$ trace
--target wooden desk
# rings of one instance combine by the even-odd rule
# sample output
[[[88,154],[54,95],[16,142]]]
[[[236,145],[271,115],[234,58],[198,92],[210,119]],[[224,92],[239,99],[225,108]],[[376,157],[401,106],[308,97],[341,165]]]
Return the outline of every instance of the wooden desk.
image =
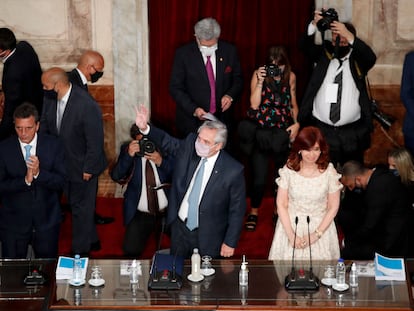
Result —
[[[31,310],[47,310],[51,293],[51,288],[55,288],[54,280],[56,261],[54,260],[35,260],[31,261],[23,260],[0,260],[0,310],[11,310],[16,311],[20,310],[24,311]],[[27,286],[24,284],[24,280],[27,274],[34,269],[41,270],[50,280],[44,285],[35,285]]]
[[[128,276],[120,275],[120,260],[95,260],[91,259],[88,266],[97,265],[101,266],[104,278],[106,282],[104,286],[99,288],[94,288],[87,285],[81,288],[74,288],[65,282],[57,283],[50,302],[49,308],[53,310],[116,310],[192,310],[196,309],[209,310],[298,310],[313,309],[318,310],[328,308],[332,309],[339,308],[343,310],[411,310],[410,305],[411,293],[409,289],[411,285],[406,282],[376,282],[373,277],[360,277],[359,287],[342,293],[334,291],[330,288],[322,286],[317,293],[287,293],[283,286],[283,281],[290,269],[290,263],[259,260],[249,260],[249,285],[246,291],[238,286],[238,274],[240,266],[240,261],[229,260],[213,261],[213,266],[217,272],[212,276],[205,278],[201,283],[190,283],[186,278],[192,268],[187,264],[184,268],[184,280],[182,289],[178,291],[149,291],[147,287],[149,276],[150,261],[142,259],[142,274],[139,279],[139,284],[137,288],[131,288]],[[319,262],[314,264],[314,273],[321,276],[323,267],[327,262]]]

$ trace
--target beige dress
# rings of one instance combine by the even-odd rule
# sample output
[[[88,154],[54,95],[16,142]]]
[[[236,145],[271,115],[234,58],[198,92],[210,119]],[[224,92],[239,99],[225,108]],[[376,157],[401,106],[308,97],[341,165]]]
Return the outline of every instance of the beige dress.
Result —
[[[307,216],[310,216],[309,231],[310,233],[314,232],[321,222],[327,211],[327,200],[328,194],[337,191],[343,187],[339,181],[340,176],[331,163],[321,175],[315,177],[305,177],[285,166],[279,170],[280,177],[275,180],[280,188],[288,189],[288,210],[293,230],[295,229],[295,217],[298,216],[297,235],[307,237],[308,231]],[[338,237],[336,227],[333,221],[320,239],[311,245],[312,259],[319,260],[327,260],[338,259],[340,255]],[[269,254],[269,260],[292,260],[292,247],[289,242],[282,224],[279,219],[277,222],[273,239]],[[309,247],[302,249],[295,249],[295,260],[309,260]]]

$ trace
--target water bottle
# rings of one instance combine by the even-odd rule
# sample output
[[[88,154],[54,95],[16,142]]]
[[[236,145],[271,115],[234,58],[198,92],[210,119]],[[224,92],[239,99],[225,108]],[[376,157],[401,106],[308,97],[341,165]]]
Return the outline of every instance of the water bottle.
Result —
[[[357,269],[355,261],[353,264],[352,262],[351,270],[349,276],[349,285],[352,287],[358,287],[358,274]]]
[[[345,277],[346,269],[344,261],[342,258],[339,258],[336,268],[336,282],[337,286],[344,286],[345,284]]]
[[[130,269],[130,283],[133,284],[137,284],[139,280],[139,274],[137,261],[134,259],[131,264]]]
[[[73,281],[73,283],[77,284],[77,283],[81,284],[83,280],[82,273],[82,261],[79,254],[76,254],[74,258],[73,273],[73,277],[72,275]]]
[[[201,262],[201,258],[199,253],[198,248],[194,248],[193,253],[191,257],[191,276],[195,279],[199,278],[201,275],[200,266]]]
[[[249,271],[247,267],[248,262],[246,262],[245,257],[243,254],[243,262],[242,262],[239,274],[239,285],[242,286],[247,286],[248,284],[248,273]]]

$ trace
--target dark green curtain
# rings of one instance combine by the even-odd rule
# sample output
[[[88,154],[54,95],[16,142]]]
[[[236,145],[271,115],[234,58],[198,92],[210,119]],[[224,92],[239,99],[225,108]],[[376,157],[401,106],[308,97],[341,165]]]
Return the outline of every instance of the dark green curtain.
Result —
[[[175,104],[168,92],[169,79],[174,55],[176,48],[194,39],[193,25],[199,20],[205,17],[215,17],[220,24],[222,29],[221,39],[228,41],[236,45],[238,49],[245,83],[242,98],[236,105],[235,114],[236,121],[245,117],[246,111],[249,106],[249,91],[252,72],[259,66],[266,62],[267,50],[272,45],[285,45],[288,50],[293,70],[297,76],[297,84],[298,102],[300,102],[309,77],[311,68],[304,57],[303,53],[298,49],[298,41],[301,34],[305,31],[314,11],[314,0],[162,0],[149,0],[149,24],[151,91],[152,121],[159,126],[174,133]]]

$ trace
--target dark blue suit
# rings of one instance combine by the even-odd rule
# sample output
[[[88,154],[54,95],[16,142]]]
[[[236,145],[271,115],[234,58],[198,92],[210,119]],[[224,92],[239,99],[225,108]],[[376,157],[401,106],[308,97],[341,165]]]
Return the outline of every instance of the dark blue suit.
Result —
[[[13,122],[13,114],[16,107],[26,101],[35,105],[40,114],[42,110],[43,94],[43,89],[41,81],[42,72],[37,54],[29,43],[25,41],[22,41],[17,44],[15,52],[7,59],[3,67],[2,86],[5,96],[4,111],[3,118],[0,123],[0,140],[5,138],[15,133]]]
[[[11,137],[0,143],[0,194],[2,206],[0,208],[0,228],[2,232],[3,244],[3,257],[26,258],[27,244],[32,242],[37,257],[56,257],[58,250],[59,227],[61,220],[61,212],[59,198],[59,194],[65,183],[66,170],[64,164],[64,150],[59,140],[52,136],[39,134],[38,137],[36,154],[39,159],[40,169],[38,177],[28,186],[25,181],[27,168],[17,136]],[[33,229],[35,230],[34,241],[30,241]]]
[[[128,153],[128,144],[123,144],[116,164],[111,172],[111,176],[114,181],[123,184],[128,181],[127,189],[124,194],[123,210],[124,216],[124,223],[126,229],[123,246],[125,254],[137,257],[141,255],[151,234],[154,230],[157,224],[157,219],[160,219],[161,214],[154,215],[137,210],[141,195],[143,178],[142,180],[143,172],[142,158],[138,156],[131,157]],[[161,183],[170,183],[173,166],[173,162],[171,157],[165,156],[162,160],[161,164],[157,169],[158,175]]]
[[[414,156],[414,51],[407,53],[404,61],[402,78],[401,85],[401,99],[403,103],[406,110],[403,126],[403,132],[404,136],[405,146]]]
[[[225,151],[221,150],[201,199],[199,209],[199,222],[197,243],[201,255],[209,255],[215,258],[219,257],[222,243],[231,247],[236,248],[241,232],[244,214],[246,209],[246,200],[244,174],[244,167]],[[175,163],[167,213],[167,224],[171,224],[172,236],[171,253],[189,257],[188,250],[184,249],[180,242],[174,243],[174,235],[177,229],[176,225],[179,221],[178,214],[180,206],[189,186],[200,159],[195,150],[195,142],[197,135],[193,133],[188,135],[186,139],[180,140],[172,137],[162,130],[151,127],[148,137],[156,143],[164,153],[171,154],[175,156]]]
[[[68,174],[68,184],[65,190],[72,210],[72,252],[77,253],[88,253],[92,244],[99,240],[94,221],[94,215],[98,182],[98,176],[106,169],[107,163],[104,150],[104,138],[102,113],[98,104],[87,92],[73,84],[63,116],[60,132],[57,132],[56,121],[56,113],[57,101],[48,98],[44,98],[44,107],[41,119],[40,131],[61,137],[65,150],[65,161]],[[89,181],[83,181],[83,172],[94,175]]]
[[[176,126],[182,136],[197,130],[202,122],[192,115],[198,106],[209,112],[210,102],[210,87],[204,61],[196,42],[195,41],[177,49],[174,60],[170,80],[169,91],[176,103]],[[221,112],[221,98],[226,94],[237,100],[241,93],[243,84],[241,69],[237,51],[235,46],[219,39],[216,54],[216,111],[215,115],[228,126],[234,117],[232,114],[232,107],[225,112]]]

